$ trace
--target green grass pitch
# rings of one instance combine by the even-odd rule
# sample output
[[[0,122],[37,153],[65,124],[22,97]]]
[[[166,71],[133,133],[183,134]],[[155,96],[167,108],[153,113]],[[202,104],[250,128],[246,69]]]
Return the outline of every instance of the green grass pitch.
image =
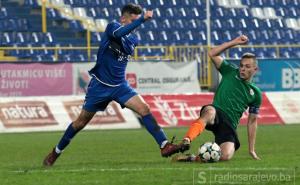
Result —
[[[170,158],[161,158],[159,149],[145,129],[127,130],[83,131],[75,137],[70,145],[52,168],[45,168],[41,165],[44,157],[61,137],[62,132],[7,134],[0,134],[0,185],[73,185],[77,184],[130,185],[140,184],[171,185],[218,184],[261,184],[300,185],[299,171],[300,161],[300,125],[259,126],[257,134],[257,153],[263,160],[255,161],[250,158],[247,148],[247,130],[245,126],[239,126],[238,131],[242,146],[237,152],[232,160],[228,162],[194,164],[190,163],[177,163],[171,162]],[[195,152],[200,144],[214,139],[210,132],[205,132],[192,143],[191,151]],[[175,134],[178,139],[182,137],[187,128],[170,128],[165,130],[170,139]]]

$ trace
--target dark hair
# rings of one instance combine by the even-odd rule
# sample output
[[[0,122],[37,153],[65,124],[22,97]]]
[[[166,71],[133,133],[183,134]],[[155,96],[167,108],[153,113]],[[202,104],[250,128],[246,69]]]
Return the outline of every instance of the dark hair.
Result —
[[[142,7],[139,5],[131,3],[130,3],[128,4],[127,4],[122,8],[121,13],[123,16],[125,13],[132,14],[136,14],[138,15],[142,13]]]

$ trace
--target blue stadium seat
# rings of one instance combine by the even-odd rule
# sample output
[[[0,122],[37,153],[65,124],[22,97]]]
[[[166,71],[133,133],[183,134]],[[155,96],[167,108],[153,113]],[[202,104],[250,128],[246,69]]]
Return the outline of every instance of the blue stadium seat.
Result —
[[[38,8],[39,6],[37,0],[25,0],[24,2],[24,6],[28,6],[34,8]]]
[[[70,29],[74,31],[84,31],[84,29],[82,25],[79,21],[75,20],[71,20],[69,23],[70,25]]]
[[[206,44],[207,42],[206,31],[202,31],[204,30],[200,31],[196,31],[192,32],[193,36],[199,44]]]
[[[47,11],[47,18],[55,20],[62,20],[63,19],[58,11],[54,9],[50,8],[48,8]]]
[[[222,21],[219,19],[214,19],[213,21],[212,19],[211,26],[212,30],[223,30]]]
[[[0,10],[0,19],[5,19],[9,16],[8,15],[7,11],[5,7],[1,7]]]
[[[27,19],[17,19],[17,30],[15,31],[28,31],[29,29],[29,23]]]
[[[236,13],[239,18],[245,18],[243,19],[247,18],[251,18],[249,17],[251,16],[248,9],[246,8],[242,8],[240,9],[236,9]]]
[[[227,18],[232,18],[233,19],[238,16],[237,15],[235,8],[230,8],[229,9],[225,9],[223,10],[224,12],[224,16]]]
[[[3,24],[4,28],[4,31],[11,31],[11,32],[15,31],[19,29],[17,22],[15,19],[6,19],[8,20],[4,20]]]
[[[237,28],[233,20],[234,19],[227,19],[226,21],[225,19],[223,26],[224,30],[236,30]]]
[[[264,48],[265,59],[266,58],[276,58],[277,57],[276,53],[276,49],[274,48]]]
[[[249,6],[258,7],[263,6],[263,0],[241,0],[242,4],[245,5]]]
[[[1,38],[0,37],[1,41],[1,45],[4,46],[10,46],[14,44],[15,42],[15,38],[14,38],[12,33],[8,32],[5,33],[4,32]]]
[[[292,57],[296,55],[293,54],[293,50],[290,48],[280,48],[280,57],[283,58],[283,57],[286,58],[294,58]]]
[[[97,44],[98,45],[101,41],[101,33],[95,32],[93,32],[91,36],[92,36],[92,43]]]
[[[298,48],[294,48],[292,49],[295,55],[295,58],[300,58],[300,47],[296,47]]]
[[[223,8],[219,7],[217,8],[213,11],[211,12],[211,16],[217,18],[221,18],[225,17]]]

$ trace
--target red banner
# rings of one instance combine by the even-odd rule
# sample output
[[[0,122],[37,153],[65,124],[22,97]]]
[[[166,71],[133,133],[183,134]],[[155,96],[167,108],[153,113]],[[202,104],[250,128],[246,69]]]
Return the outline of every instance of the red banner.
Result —
[[[214,93],[201,93],[203,94],[169,95],[143,95],[143,97],[150,107],[153,114],[157,120],[160,125],[165,126],[187,126],[191,124],[191,122],[199,117],[199,113],[202,106],[208,104],[212,103]],[[259,122],[261,124],[283,124],[282,120],[264,93],[263,97],[263,101],[262,105],[260,109]],[[245,124],[247,121],[247,112],[245,112],[241,120],[241,124]]]
[[[263,94],[262,105],[260,108],[260,112],[258,116],[258,123],[261,124],[284,124],[283,120],[281,118],[268,98],[265,94],[264,92]],[[245,124],[247,123],[248,115],[248,111],[245,111],[240,121],[241,124]]]

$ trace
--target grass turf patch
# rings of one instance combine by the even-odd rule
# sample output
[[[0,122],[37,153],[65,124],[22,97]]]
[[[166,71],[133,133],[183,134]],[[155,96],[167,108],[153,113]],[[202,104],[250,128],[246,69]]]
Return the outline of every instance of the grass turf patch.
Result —
[[[145,129],[127,130],[83,131],[77,135],[52,168],[45,168],[41,165],[44,157],[58,141],[63,132],[0,134],[0,179],[2,185],[11,184],[17,185],[32,184],[49,184],[53,185],[60,184],[120,184],[124,185],[129,184],[242,184],[300,184],[299,169],[300,160],[299,137],[300,125],[274,125],[272,126],[259,126],[257,134],[257,154],[263,159],[259,161],[253,161],[248,153],[247,136],[247,129],[243,126],[239,127],[238,132],[242,146],[231,161],[205,164],[177,163],[171,162],[170,158],[162,158],[158,147]],[[213,135],[209,132],[205,132],[193,142],[190,152],[196,152],[198,147],[204,142],[213,140]],[[165,130],[169,138],[175,134],[179,140],[188,128],[169,128]]]

